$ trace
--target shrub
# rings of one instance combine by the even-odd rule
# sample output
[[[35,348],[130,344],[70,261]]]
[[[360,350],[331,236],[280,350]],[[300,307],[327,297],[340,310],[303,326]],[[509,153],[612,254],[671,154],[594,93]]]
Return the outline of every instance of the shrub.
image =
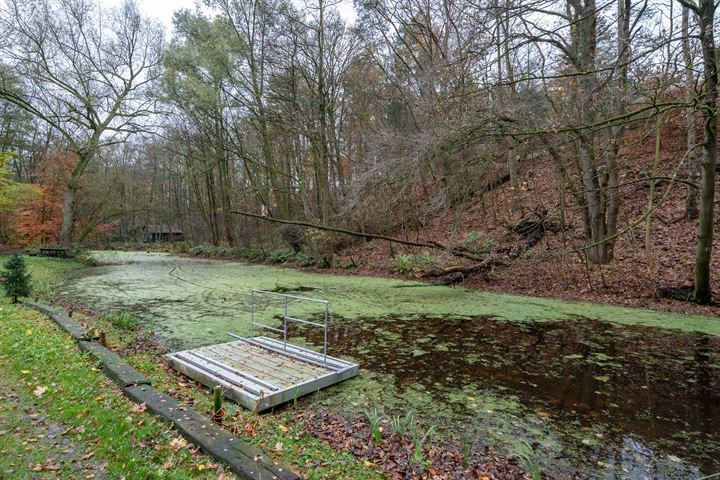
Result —
[[[109,264],[99,260],[91,254],[87,253],[84,253],[76,257],[76,259],[86,266],[92,267],[104,265]]]
[[[351,258],[339,264],[341,265],[339,266],[344,269],[352,269],[357,268],[357,263],[356,265],[355,261]]]
[[[186,253],[190,250],[189,244],[185,241],[180,241],[182,242],[178,242],[172,243],[167,246],[167,250],[171,253]]]
[[[476,250],[480,252],[487,252],[491,250],[495,242],[490,238],[486,237],[484,233],[480,231],[471,231],[466,233],[461,243],[466,247]]]
[[[31,291],[30,280],[30,275],[26,270],[24,259],[21,255],[15,253],[4,263],[3,282],[3,288],[7,296],[11,297],[13,303],[17,303],[18,297],[24,297],[30,295]]]
[[[438,259],[432,256],[427,251],[422,254],[397,254],[390,260],[390,269],[397,273],[418,273],[440,267],[441,263]]]
[[[295,253],[292,249],[286,248],[278,249],[271,252],[267,255],[267,260],[273,263],[285,263],[295,258]]]
[[[266,254],[264,250],[255,246],[247,246],[243,247],[239,247],[235,250],[237,256],[251,260],[256,260],[264,258]]]
[[[302,227],[295,225],[289,225],[281,228],[281,235],[282,239],[288,243],[295,253],[300,253],[302,249],[305,244],[305,233]]]
[[[314,258],[307,254],[303,252],[299,252],[294,255],[294,257],[291,261],[297,265],[307,267],[315,265],[316,262]]]
[[[104,314],[100,317],[104,320],[109,322],[116,327],[123,330],[132,330],[137,327],[139,322],[137,318],[133,314],[126,312],[115,312],[117,313]]]
[[[201,244],[193,247],[187,251],[192,255],[197,256],[210,257],[223,256],[227,255],[231,253],[231,248],[226,245],[219,245],[217,246],[209,244]]]

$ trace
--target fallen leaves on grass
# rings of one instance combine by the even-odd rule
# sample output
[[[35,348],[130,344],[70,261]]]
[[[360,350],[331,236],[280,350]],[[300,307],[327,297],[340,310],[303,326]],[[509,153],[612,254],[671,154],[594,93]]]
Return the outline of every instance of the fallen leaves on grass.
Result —
[[[219,465],[212,463],[207,463],[203,464],[197,464],[192,467],[192,470],[197,473],[202,472],[206,470],[216,469]]]
[[[30,469],[35,472],[50,471],[57,471],[61,470],[62,466],[53,459],[47,459],[46,462],[42,463],[35,464],[31,464]]]
[[[132,413],[137,414],[147,411],[147,407],[145,402],[142,403],[133,405],[130,409],[131,414]]]
[[[33,392],[34,395],[39,398],[40,397],[46,392],[48,388],[44,386],[38,386]]]
[[[177,437],[171,441],[169,445],[169,446],[172,450],[177,451],[187,447],[188,441],[181,437]]]

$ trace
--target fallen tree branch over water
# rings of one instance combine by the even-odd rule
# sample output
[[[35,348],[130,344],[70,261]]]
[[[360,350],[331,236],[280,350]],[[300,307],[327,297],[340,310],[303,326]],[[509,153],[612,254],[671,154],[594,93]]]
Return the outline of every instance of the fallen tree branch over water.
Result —
[[[428,241],[420,242],[400,239],[379,234],[366,233],[349,230],[342,228],[316,224],[303,221],[272,218],[264,215],[238,211],[231,211],[230,213],[256,218],[271,222],[283,224],[299,226],[349,235],[358,237],[376,239],[404,245],[445,251],[455,256],[482,262],[488,259],[487,258],[467,248],[456,246],[447,246],[438,242],[432,241]]]

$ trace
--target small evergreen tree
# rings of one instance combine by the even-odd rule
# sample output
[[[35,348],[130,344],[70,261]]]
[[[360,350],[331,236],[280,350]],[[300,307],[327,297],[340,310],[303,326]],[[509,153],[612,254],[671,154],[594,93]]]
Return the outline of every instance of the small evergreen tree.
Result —
[[[26,272],[26,266],[23,257],[15,252],[5,263],[2,281],[6,295],[12,298],[13,303],[17,303],[18,296],[27,296],[31,294],[30,278],[30,274]]]

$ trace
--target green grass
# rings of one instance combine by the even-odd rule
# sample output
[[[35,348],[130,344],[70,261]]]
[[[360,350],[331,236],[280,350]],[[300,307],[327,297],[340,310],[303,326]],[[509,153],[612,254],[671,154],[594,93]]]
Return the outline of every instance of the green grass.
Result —
[[[42,315],[19,306],[2,303],[0,307],[0,326],[4,334],[0,337],[0,385],[5,395],[16,394],[17,406],[3,400],[1,410],[2,414],[0,468],[2,478],[33,478],[40,476],[37,465],[48,462],[60,469],[44,472],[51,478],[85,478],[74,469],[74,464],[90,453],[97,464],[93,466],[112,478],[122,477],[144,479],[167,478],[177,479],[196,478],[217,478],[212,460],[207,456],[182,448],[176,448],[178,435],[164,422],[136,409],[87,356],[81,355],[74,342]],[[27,411],[35,411],[49,422],[58,426],[57,442],[39,442],[26,417]],[[69,458],[58,445],[63,438],[79,446],[77,458]]]
[[[53,286],[61,281],[64,276],[70,272],[85,266],[79,260],[23,256],[28,267],[28,271],[31,275],[33,295],[41,297],[51,294]],[[10,256],[0,256],[0,264],[4,263]]]

